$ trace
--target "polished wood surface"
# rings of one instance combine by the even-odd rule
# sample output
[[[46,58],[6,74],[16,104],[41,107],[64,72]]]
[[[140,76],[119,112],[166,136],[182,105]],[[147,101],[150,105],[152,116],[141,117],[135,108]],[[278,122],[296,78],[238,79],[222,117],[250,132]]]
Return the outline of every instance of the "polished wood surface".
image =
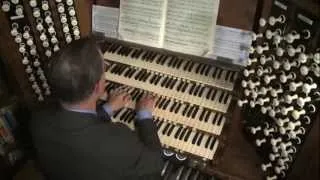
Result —
[[[10,81],[10,86],[14,89],[14,93],[20,96],[21,100],[23,100],[29,104],[31,104],[36,96],[33,96],[31,85],[30,85],[26,74],[24,65],[21,63],[22,59],[22,55],[18,52],[18,46],[15,42],[13,37],[10,34],[10,28],[11,26],[7,20],[5,15],[3,11],[0,11],[0,47],[0,55],[5,64],[7,69],[9,73],[7,74]]]

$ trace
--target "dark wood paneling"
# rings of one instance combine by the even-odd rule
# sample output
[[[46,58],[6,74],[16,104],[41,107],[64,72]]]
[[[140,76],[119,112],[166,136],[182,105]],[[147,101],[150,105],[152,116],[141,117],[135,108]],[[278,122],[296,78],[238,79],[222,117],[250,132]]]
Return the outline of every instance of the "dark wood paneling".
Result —
[[[1,33],[0,40],[0,54],[5,64],[9,73],[7,74],[10,81],[10,86],[14,88],[15,92],[19,96],[25,101],[30,104],[35,98],[33,95],[31,85],[30,85],[26,74],[24,65],[21,63],[22,59],[22,55],[18,52],[18,46],[15,42],[13,37],[10,34],[10,29],[11,25],[8,21],[3,11],[0,11],[0,35]]]

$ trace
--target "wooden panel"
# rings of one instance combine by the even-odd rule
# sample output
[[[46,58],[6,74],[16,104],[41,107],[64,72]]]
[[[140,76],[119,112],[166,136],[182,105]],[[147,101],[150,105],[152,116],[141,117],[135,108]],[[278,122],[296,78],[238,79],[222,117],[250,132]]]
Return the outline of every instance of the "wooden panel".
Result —
[[[93,1],[91,0],[78,0],[74,2],[76,3],[75,4],[77,15],[78,20],[81,33],[81,36],[84,37],[90,35],[92,30],[91,25],[91,21],[92,5]]]
[[[8,74],[10,80],[10,84],[15,90],[17,94],[18,95],[23,98],[23,100],[27,102],[27,103],[31,103],[34,99],[35,97],[33,95],[31,86],[26,75],[24,66],[21,62],[22,58],[22,55],[18,53],[17,48],[18,50],[18,46],[15,42],[13,38],[10,34],[10,30],[11,24],[9,24],[3,11],[0,11],[0,35],[1,33],[0,40],[0,54],[3,59],[4,62],[7,66],[7,70],[12,73]]]
[[[221,25],[226,26],[243,29],[248,30],[252,30],[254,19],[255,14],[256,10],[257,0],[237,0],[239,1],[231,0],[220,0],[220,4],[218,18],[217,24]]]
[[[320,121],[319,114],[318,113],[318,117],[314,123],[312,128],[310,132],[307,137],[302,149],[292,168],[292,172],[288,175],[288,180],[299,180],[303,179],[310,180],[316,180],[320,178],[319,174],[319,170],[320,166],[319,167],[320,139]]]
[[[219,157],[219,162],[215,165],[213,169],[213,173],[221,174],[228,177],[233,180],[258,180],[263,178],[261,173],[260,166],[261,162],[252,145],[245,138],[243,132],[242,119],[240,110],[237,106],[233,112],[232,119],[230,122],[228,130],[227,143],[223,153],[221,157]]]

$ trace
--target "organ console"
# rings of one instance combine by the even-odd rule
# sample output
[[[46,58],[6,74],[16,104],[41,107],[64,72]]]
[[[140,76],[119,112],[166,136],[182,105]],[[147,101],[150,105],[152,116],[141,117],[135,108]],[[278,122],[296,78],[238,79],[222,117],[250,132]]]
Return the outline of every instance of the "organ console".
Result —
[[[157,126],[159,138],[164,148],[175,152],[181,155],[191,155],[202,160],[203,162],[207,162],[216,158],[216,152],[219,147],[219,138],[228,119],[227,113],[233,96],[232,91],[234,87],[234,83],[238,76],[238,72],[233,69],[198,61],[171,54],[160,52],[144,47],[140,47],[116,41],[117,42],[106,42],[105,47],[104,57],[109,67],[105,73],[105,77],[108,83],[105,91],[110,91],[121,86],[125,88],[132,97],[133,101],[126,109],[122,109],[113,116],[113,121],[125,123],[134,131],[134,113],[135,101],[142,97],[144,94],[151,93],[156,97],[156,101],[154,113],[154,120]]]

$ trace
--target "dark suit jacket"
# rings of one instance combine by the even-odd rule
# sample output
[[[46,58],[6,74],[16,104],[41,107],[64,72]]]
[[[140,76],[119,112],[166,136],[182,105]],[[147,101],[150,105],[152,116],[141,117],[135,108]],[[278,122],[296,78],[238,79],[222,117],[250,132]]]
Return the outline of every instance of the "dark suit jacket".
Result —
[[[32,136],[40,165],[48,179],[59,180],[92,180],[123,180],[146,179],[151,180],[156,179],[160,179],[160,173],[162,166],[160,142],[156,132],[156,128],[151,119],[147,119],[143,121],[136,123],[136,131],[132,132],[129,128],[122,124],[103,121],[94,114],[82,113],[67,111],[60,107],[34,113],[30,126]],[[103,116],[110,120],[110,118],[104,114]]]

